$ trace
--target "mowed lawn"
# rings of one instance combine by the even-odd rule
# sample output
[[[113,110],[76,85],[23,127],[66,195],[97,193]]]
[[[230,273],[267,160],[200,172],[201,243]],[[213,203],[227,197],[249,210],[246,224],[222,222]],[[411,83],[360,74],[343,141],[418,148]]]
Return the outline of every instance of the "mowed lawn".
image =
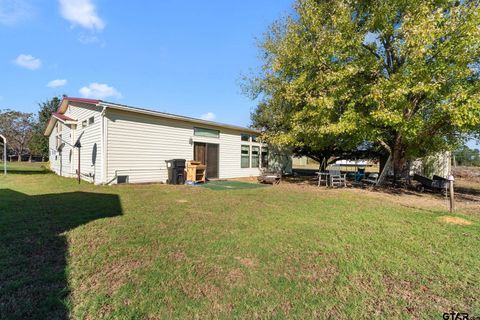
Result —
[[[440,319],[444,312],[457,311],[480,317],[480,214],[453,215],[473,223],[469,225],[444,223],[441,219],[447,212],[415,208],[415,202],[409,205],[350,190],[329,190],[306,187],[282,186],[237,190],[212,190],[201,187],[151,185],[95,186],[84,182],[79,186],[74,179],[61,178],[41,170],[38,165],[14,165],[15,172],[0,179],[0,318],[5,319],[99,319],[228,318],[433,318]]]

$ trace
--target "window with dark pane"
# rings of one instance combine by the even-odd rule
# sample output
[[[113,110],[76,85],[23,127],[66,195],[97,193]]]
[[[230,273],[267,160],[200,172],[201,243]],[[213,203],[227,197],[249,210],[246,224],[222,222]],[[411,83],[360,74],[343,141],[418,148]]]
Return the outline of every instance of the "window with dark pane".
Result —
[[[249,168],[250,166],[250,146],[246,145],[242,145],[241,148],[241,168]]]

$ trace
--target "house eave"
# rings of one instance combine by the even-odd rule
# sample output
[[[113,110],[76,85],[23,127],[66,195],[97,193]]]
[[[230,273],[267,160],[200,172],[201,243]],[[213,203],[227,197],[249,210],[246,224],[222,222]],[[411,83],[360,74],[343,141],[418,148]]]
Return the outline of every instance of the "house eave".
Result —
[[[257,130],[249,128],[233,125],[226,124],[217,122],[182,116],[156,111],[134,107],[102,101],[98,105],[108,108],[137,113],[159,117],[169,119],[175,120],[213,127],[220,128],[224,128],[247,133],[256,134],[258,135],[262,133]]]

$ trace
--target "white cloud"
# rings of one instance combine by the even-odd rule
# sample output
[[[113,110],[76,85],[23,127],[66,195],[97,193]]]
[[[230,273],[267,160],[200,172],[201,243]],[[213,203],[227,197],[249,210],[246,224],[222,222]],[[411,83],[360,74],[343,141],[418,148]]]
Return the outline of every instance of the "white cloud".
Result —
[[[9,26],[14,25],[20,22],[28,19],[34,15],[34,10],[26,1],[22,0],[0,0],[0,23]]]
[[[94,82],[95,83],[92,83],[88,86],[82,87],[79,91],[79,92],[83,97],[87,98],[100,99],[104,99],[109,97],[113,97],[118,99],[122,98],[122,94],[113,87],[106,84],[102,84]]]
[[[213,112],[208,112],[200,116],[200,119],[207,120],[207,121],[211,121],[215,120],[216,116]]]
[[[41,67],[41,60],[38,58],[33,57],[32,55],[20,54],[14,61],[14,63],[21,67],[26,68],[31,70],[35,70]]]
[[[60,6],[60,12],[62,17],[69,21],[74,25],[78,25],[84,28],[92,30],[102,30],[105,26],[105,22],[98,16],[97,11],[95,6],[91,0],[59,0]]]
[[[47,87],[54,88],[65,86],[67,84],[67,80],[65,79],[56,79],[49,82],[48,81]]]
[[[100,41],[100,40],[97,36],[93,35],[90,35],[80,34],[78,38],[79,41],[83,44],[92,44],[99,43]]]

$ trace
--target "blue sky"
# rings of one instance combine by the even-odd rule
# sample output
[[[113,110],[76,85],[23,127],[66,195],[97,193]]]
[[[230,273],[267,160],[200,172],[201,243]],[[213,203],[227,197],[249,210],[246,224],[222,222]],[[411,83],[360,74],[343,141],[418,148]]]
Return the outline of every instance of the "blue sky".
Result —
[[[8,108],[31,112],[37,112],[37,103],[61,94],[77,97],[89,97],[195,117],[202,117],[217,121],[240,125],[248,125],[251,120],[249,114],[256,104],[241,93],[239,82],[242,75],[256,70],[259,64],[256,41],[273,21],[291,11],[292,0],[192,1],[162,0],[127,1],[99,0],[0,0],[0,38],[2,42],[0,53],[0,109]]]
[[[0,109],[8,108],[36,113],[38,103],[57,95],[65,94],[75,97],[89,97],[167,112],[245,126],[250,125],[250,112],[255,108],[255,103],[242,94],[239,83],[242,75],[257,70],[259,63],[256,41],[274,20],[291,12],[293,0],[191,1],[164,0],[120,1],[106,0],[0,0],[0,38],[2,45],[0,52]],[[470,147],[480,147],[473,141],[469,141]]]

